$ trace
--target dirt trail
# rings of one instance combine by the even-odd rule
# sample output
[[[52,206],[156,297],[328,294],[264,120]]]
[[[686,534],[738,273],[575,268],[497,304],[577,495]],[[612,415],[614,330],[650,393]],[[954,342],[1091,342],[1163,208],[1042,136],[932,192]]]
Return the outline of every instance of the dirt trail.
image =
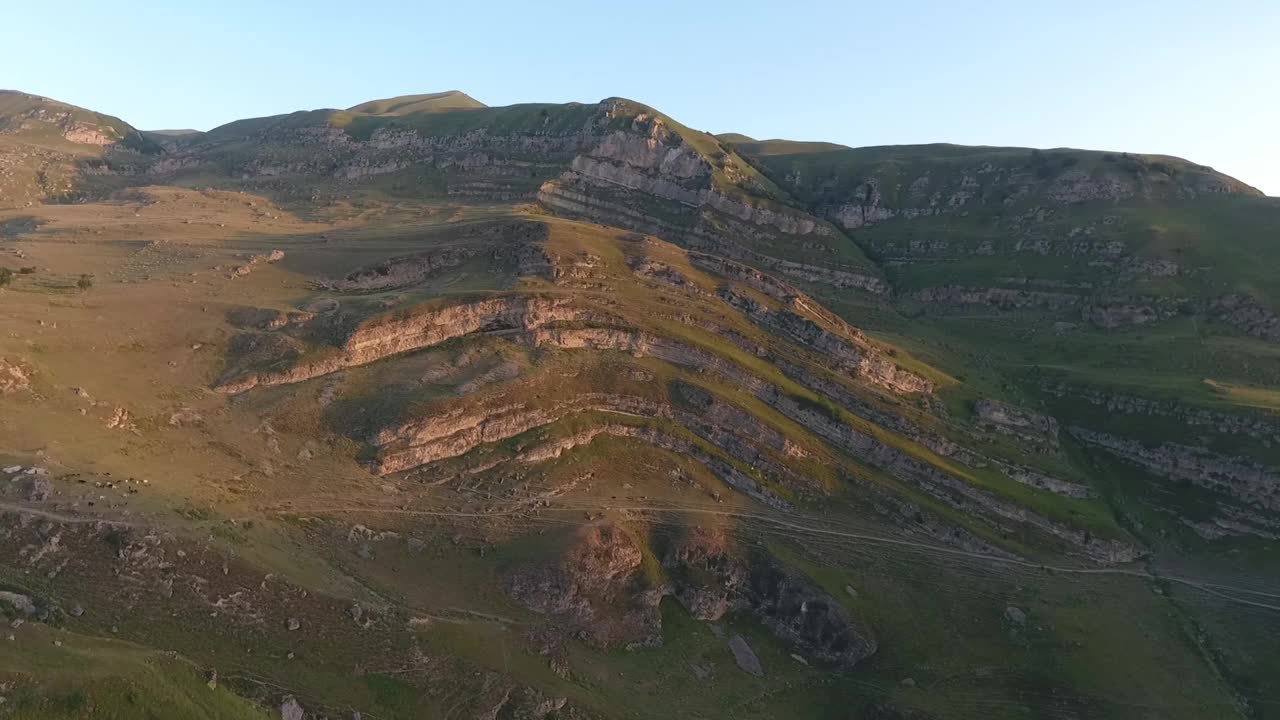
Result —
[[[38,517],[58,522],[72,524],[92,524],[103,523],[115,526],[133,527],[136,523],[102,517],[89,517],[64,514],[24,505],[0,501],[0,513],[7,512]]]
[[[1280,593],[1275,593],[1207,582],[1134,568],[1095,568],[1056,566],[1023,559],[1002,557],[926,543],[822,526],[792,519],[785,512],[763,513],[719,508],[684,505],[652,505],[597,503],[561,504],[540,508],[542,512],[554,511],[683,512],[758,521],[791,531],[892,546],[906,547],[932,554],[974,559],[989,563],[1066,575],[1112,576],[1173,583],[1192,588],[1228,601],[1273,611],[1280,612],[1280,605],[1245,598],[1227,593],[1241,593],[1280,601]],[[391,508],[329,506],[275,511],[277,515],[358,513],[389,514],[433,517],[488,517],[520,514],[528,511],[522,508],[487,512],[422,511]]]

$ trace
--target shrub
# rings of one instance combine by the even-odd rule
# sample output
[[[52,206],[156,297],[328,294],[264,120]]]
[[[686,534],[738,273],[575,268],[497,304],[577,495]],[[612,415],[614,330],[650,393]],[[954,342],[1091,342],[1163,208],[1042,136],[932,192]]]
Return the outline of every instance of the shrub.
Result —
[[[81,291],[85,291],[93,287],[94,282],[92,274],[82,274],[77,281],[76,285]]]
[[[4,287],[12,282],[13,272],[7,268],[0,267],[0,287]]]

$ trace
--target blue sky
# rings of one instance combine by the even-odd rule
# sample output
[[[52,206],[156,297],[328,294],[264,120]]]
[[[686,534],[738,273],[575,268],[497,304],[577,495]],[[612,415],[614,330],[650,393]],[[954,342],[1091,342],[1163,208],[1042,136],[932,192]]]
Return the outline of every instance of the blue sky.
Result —
[[[615,94],[645,102],[700,130],[867,145],[929,142],[1078,147],[1180,155],[1226,172],[1280,196],[1280,3],[1275,0],[1183,0],[891,2],[559,2],[449,2],[237,0],[204,3],[152,0],[112,3],[67,0],[14,3],[3,10],[5,45],[0,84],[117,115],[142,128],[189,127],[204,129],[238,118],[322,107],[346,107],[372,98],[458,88],[491,105],[533,101],[595,101]]]

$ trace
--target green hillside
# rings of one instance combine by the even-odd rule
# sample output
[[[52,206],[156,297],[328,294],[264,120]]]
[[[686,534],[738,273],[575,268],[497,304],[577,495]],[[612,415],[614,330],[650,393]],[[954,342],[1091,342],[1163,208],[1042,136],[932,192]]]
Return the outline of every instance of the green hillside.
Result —
[[[348,108],[349,111],[378,115],[404,115],[420,112],[436,112],[460,109],[473,109],[487,107],[483,104],[458,90],[436,93],[409,95],[370,101]]]
[[[1280,200],[1188,159],[1125,152],[933,145],[864,148],[700,132],[636,100],[488,107],[454,90],[234,121],[211,130],[138,132],[121,120],[22,93],[0,93],[0,615],[12,639],[0,655],[0,718],[370,718],[870,720],[1276,720],[1280,681],[1280,252]]]

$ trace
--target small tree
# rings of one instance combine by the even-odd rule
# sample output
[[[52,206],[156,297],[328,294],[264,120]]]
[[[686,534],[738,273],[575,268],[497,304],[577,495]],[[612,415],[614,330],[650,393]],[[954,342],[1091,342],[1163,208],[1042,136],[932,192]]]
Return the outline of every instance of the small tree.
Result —
[[[77,281],[76,286],[82,291],[86,291],[92,287],[94,283],[93,276],[89,274],[82,274]]]
[[[6,286],[11,283],[13,276],[13,272],[8,268],[0,267],[0,287]]]

